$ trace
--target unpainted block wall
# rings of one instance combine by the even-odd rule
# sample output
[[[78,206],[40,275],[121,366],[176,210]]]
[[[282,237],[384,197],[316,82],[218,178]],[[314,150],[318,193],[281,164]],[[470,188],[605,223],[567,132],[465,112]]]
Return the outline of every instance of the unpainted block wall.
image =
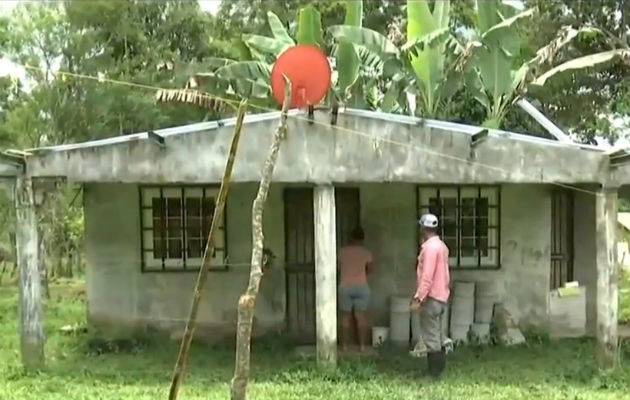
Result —
[[[123,331],[150,326],[175,336],[181,335],[189,309],[196,273],[140,273],[140,229],[137,186],[132,184],[87,184],[84,191],[86,236],[88,314],[91,324],[109,332]],[[452,271],[453,280],[495,280],[506,303],[523,324],[541,326],[546,325],[550,259],[550,188],[540,185],[503,185],[501,191],[501,269],[494,271]],[[366,233],[366,243],[376,256],[377,268],[370,281],[373,290],[372,311],[374,324],[388,324],[389,298],[393,295],[411,295],[414,289],[416,256],[418,245],[416,218],[416,186],[408,184],[360,184],[362,224]],[[273,185],[265,212],[265,241],[276,255],[275,268],[265,274],[257,303],[255,330],[257,334],[283,328],[285,321],[284,232],[283,185]],[[245,288],[248,277],[248,266],[234,267],[229,271],[211,273],[204,292],[199,314],[198,334],[216,339],[232,335],[235,328],[237,298]],[[228,252],[230,263],[246,264],[250,261],[251,241],[251,206],[257,184],[233,184],[227,211]]]

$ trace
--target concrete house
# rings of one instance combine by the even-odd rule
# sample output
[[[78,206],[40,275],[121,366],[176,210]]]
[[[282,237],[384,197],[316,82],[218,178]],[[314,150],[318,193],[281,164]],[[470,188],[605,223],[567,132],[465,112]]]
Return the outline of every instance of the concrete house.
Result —
[[[335,285],[316,279],[316,247],[333,251],[347,240],[350,229],[360,224],[366,232],[366,243],[375,255],[376,271],[369,279],[373,290],[372,317],[374,324],[387,324],[390,296],[412,294],[418,245],[417,216],[429,210],[441,217],[441,234],[450,249],[453,280],[495,280],[504,300],[524,327],[547,327],[549,290],[575,279],[587,288],[587,324],[590,335],[616,317],[615,233],[607,227],[616,223],[616,196],[630,196],[630,167],[615,165],[616,156],[593,147],[472,126],[351,109],[340,112],[334,125],[329,114],[316,112],[313,122],[301,111],[290,112],[287,140],[282,145],[264,217],[265,243],[276,259],[264,276],[256,308],[255,335],[286,329],[301,343],[315,343],[317,320],[336,324],[336,315],[315,304],[317,285]],[[183,331],[235,120],[226,119],[89,142],[29,150],[24,163],[25,176],[32,178],[36,193],[45,181],[58,178],[83,185],[87,271],[87,310],[90,323],[104,331],[127,332],[137,329],[153,329],[178,337]],[[246,117],[225,215],[199,314],[197,335],[215,340],[235,333],[237,297],[245,290],[251,247],[251,207],[260,177],[260,170],[280,114],[273,112]],[[324,228],[313,222],[331,215]],[[4,176],[15,174],[6,163]],[[333,227],[334,236],[321,231]],[[334,266],[327,265],[330,274],[336,274]]]

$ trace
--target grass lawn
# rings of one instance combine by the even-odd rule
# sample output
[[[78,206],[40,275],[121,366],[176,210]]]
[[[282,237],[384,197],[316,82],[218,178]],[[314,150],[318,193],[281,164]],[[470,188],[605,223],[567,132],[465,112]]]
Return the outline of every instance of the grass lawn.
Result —
[[[584,340],[555,343],[538,342],[521,347],[481,349],[459,349],[449,357],[448,377],[440,384],[428,384],[418,381],[420,362],[400,351],[384,356],[360,359],[344,359],[336,372],[318,372],[312,359],[300,358],[278,339],[269,339],[253,344],[253,375],[249,396],[253,399],[431,399],[587,399],[628,399],[630,383],[630,352],[627,345],[623,350],[623,369],[601,374],[593,365],[593,343]],[[85,306],[80,287],[55,286],[46,307],[47,369],[39,374],[25,374],[19,365],[17,326],[17,296],[14,289],[0,287],[0,399],[22,400],[27,399],[86,399],[166,399],[171,371],[177,352],[178,343],[154,344],[134,354],[89,355],[87,351],[87,334],[67,336],[58,332],[60,326],[84,322]],[[181,389],[180,399],[226,399],[233,366],[233,348],[207,347],[196,345],[192,349],[187,377]]]

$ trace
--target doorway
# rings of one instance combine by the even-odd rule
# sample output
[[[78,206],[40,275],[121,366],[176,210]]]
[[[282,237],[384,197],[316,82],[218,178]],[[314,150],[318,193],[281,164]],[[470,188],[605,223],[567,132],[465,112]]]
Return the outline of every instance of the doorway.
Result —
[[[313,189],[309,187],[286,188],[284,192],[285,226],[285,250],[287,322],[287,327],[297,344],[305,345],[314,344],[316,339],[315,290],[314,263],[314,230]],[[360,222],[360,200],[359,189],[354,187],[335,187],[337,246],[339,247],[347,242],[351,232]]]
[[[563,286],[567,282],[574,280],[573,262],[573,241],[574,197],[572,191],[562,190],[553,191],[551,206],[551,260],[550,283],[550,289],[555,289]]]

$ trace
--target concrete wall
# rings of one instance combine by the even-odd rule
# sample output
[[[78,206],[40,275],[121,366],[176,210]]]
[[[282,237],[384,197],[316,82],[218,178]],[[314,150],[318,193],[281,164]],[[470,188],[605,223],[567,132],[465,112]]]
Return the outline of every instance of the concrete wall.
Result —
[[[129,184],[90,184],[85,186],[85,201],[88,311],[91,323],[100,328],[127,328],[148,325],[178,336],[185,325],[196,275],[192,273],[141,273],[139,244],[140,234],[137,185]],[[546,323],[550,260],[550,188],[538,185],[504,185],[501,190],[501,269],[490,271],[452,271],[453,280],[495,280],[506,303],[523,324],[541,326]],[[366,234],[366,244],[374,252],[377,268],[370,280],[373,290],[372,310],[375,324],[388,324],[389,297],[393,295],[411,295],[414,289],[417,244],[416,217],[416,186],[408,184],[360,184],[362,221]],[[284,250],[282,185],[273,185],[265,215],[265,232],[267,244],[277,256],[274,269],[265,275],[257,305],[256,332],[283,327],[285,312],[285,282],[283,270]],[[199,315],[199,334],[219,338],[233,332],[237,299],[247,283],[248,267],[233,267],[229,272],[212,272],[207,283]],[[251,242],[250,209],[256,188],[256,184],[237,184],[232,187],[227,213],[228,251],[230,263],[249,263]]]
[[[127,332],[132,328],[151,327],[178,337],[183,332],[191,301],[191,295],[196,279],[196,273],[141,273],[139,203],[137,186],[130,184],[88,184],[84,191],[86,240],[88,317],[91,324],[113,334],[118,330]],[[207,281],[199,311],[197,334],[218,339],[233,332],[236,319],[236,306],[239,295],[245,290],[249,269],[242,266],[233,268],[228,272],[212,272]],[[251,206],[257,186],[253,184],[232,185],[230,199],[227,208],[227,241],[230,263],[245,264],[251,260]],[[281,326],[284,320],[284,275],[281,269],[275,269],[265,274],[256,306],[257,319],[254,328],[258,333]],[[282,191],[275,186],[270,193],[264,220],[266,243],[277,256],[278,260],[284,260]]]

